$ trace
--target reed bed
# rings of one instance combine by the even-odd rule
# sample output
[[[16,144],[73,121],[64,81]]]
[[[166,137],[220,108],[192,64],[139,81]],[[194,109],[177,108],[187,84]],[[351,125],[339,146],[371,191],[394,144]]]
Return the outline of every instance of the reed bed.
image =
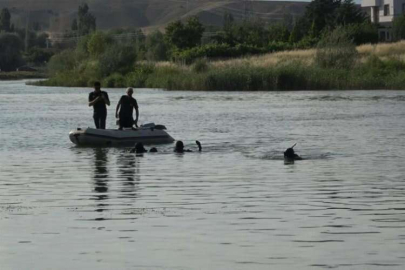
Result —
[[[405,40],[401,42],[358,46],[354,52],[358,54],[349,65],[331,66],[321,65],[317,59],[318,55],[317,49],[288,51],[235,59],[211,61],[202,58],[190,66],[182,64],[169,62],[147,63],[138,63],[134,71],[124,75],[115,73],[106,78],[93,78],[80,73],[66,72],[53,77],[49,80],[40,82],[43,85],[62,86],[90,86],[96,79],[102,81],[105,87],[123,87],[130,86],[134,87],[161,88],[171,90],[195,90],[254,91],[307,90],[320,90],[405,89]],[[333,55],[323,54],[323,57],[334,57],[328,63],[336,63],[336,57],[345,56],[340,52]]]

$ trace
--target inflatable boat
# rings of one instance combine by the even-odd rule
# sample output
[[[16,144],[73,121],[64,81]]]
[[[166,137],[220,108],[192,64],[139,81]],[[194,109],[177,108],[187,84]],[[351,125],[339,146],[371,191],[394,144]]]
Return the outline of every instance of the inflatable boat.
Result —
[[[114,129],[101,129],[87,128],[83,129],[79,128],[75,130],[70,131],[69,136],[71,142],[79,146],[111,147],[120,146],[132,146],[137,143],[140,142],[144,144],[161,144],[174,142],[174,140],[165,130],[165,126],[161,125],[156,125],[151,123],[142,126],[136,129],[126,129],[122,130]]]

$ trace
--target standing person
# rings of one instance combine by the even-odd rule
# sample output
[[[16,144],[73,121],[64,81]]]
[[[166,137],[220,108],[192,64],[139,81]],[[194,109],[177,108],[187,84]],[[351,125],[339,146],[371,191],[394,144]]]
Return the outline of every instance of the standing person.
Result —
[[[117,105],[116,110],[116,118],[119,118],[119,130],[121,130],[125,127],[130,127],[134,130],[133,125],[134,123],[136,127],[138,127],[137,122],[138,122],[139,114],[138,105],[136,99],[132,98],[133,92],[133,88],[127,88],[126,93],[128,95],[123,95],[120,99]],[[135,109],[136,113],[136,118],[134,122],[133,115],[133,109]]]
[[[93,106],[94,112],[93,116],[95,125],[97,129],[105,129],[106,125],[107,109],[106,105],[110,106],[110,101],[107,92],[103,91],[101,91],[101,86],[100,82],[95,82],[94,85],[94,91],[89,94],[89,106]]]

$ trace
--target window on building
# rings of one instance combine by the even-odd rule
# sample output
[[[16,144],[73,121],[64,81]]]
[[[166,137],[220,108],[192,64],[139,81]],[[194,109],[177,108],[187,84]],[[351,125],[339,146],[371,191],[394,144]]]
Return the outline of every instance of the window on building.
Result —
[[[386,36],[386,40],[389,41],[390,41],[390,33],[391,32],[387,31]]]
[[[389,5],[384,5],[384,16],[388,16],[389,14]]]

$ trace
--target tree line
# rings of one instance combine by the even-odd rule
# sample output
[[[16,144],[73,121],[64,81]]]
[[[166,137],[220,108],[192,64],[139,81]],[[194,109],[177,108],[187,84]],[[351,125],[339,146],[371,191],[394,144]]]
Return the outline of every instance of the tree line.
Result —
[[[47,47],[47,40],[48,36],[47,34],[38,32],[35,23],[28,29],[15,27],[11,22],[12,16],[7,8],[3,8],[0,13],[0,71],[14,71],[19,67],[26,64],[34,65],[38,66],[43,65],[49,60],[53,53],[46,49]]]
[[[236,21],[231,14],[225,14],[222,27],[207,27],[200,23],[197,17],[191,17],[183,21],[179,20],[167,25],[164,32],[156,31],[146,35],[140,30],[133,28],[97,31],[96,18],[91,14],[87,3],[79,6],[77,16],[72,22],[71,31],[65,32],[65,38],[71,40],[70,44],[52,44],[57,48],[66,50],[55,56],[59,63],[54,60],[49,66],[51,74],[60,68],[63,62],[69,67],[93,70],[93,75],[106,76],[119,72],[132,72],[136,61],[174,61],[189,64],[200,58],[219,59],[237,57],[286,50],[311,48],[315,47],[323,40],[335,32],[344,33],[345,38],[355,45],[378,42],[378,25],[373,24],[367,16],[352,0],[314,0],[308,4],[302,17],[294,18],[286,13],[282,22],[272,23],[252,19],[240,21]],[[44,43],[27,45],[24,29],[15,29],[10,23],[10,14],[3,8],[0,18],[0,44],[6,44],[8,50],[13,50],[14,60],[7,59],[15,64],[3,65],[0,59],[0,67],[4,70],[13,68],[20,60],[17,52],[24,51],[20,54],[25,57],[25,61],[36,61],[35,57],[29,58],[28,48],[44,48]],[[394,21],[394,35],[398,40],[405,36],[405,18],[400,17]],[[70,60],[63,60],[63,57],[70,57]],[[2,37],[7,42],[1,42]],[[76,59],[74,65],[71,59]]]

